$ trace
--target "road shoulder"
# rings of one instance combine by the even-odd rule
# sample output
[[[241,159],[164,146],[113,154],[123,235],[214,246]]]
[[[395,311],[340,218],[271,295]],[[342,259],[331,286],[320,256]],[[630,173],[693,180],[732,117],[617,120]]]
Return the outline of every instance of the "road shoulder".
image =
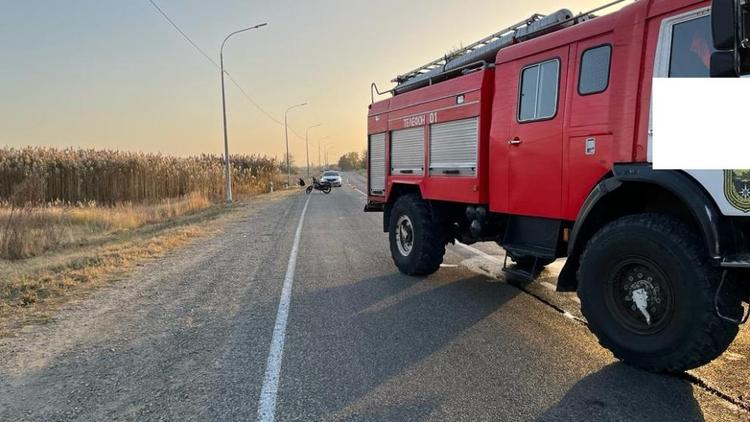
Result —
[[[17,262],[0,261],[0,334],[0,338],[20,335],[28,326],[47,323],[54,319],[56,311],[70,301],[83,299],[103,286],[123,280],[135,269],[150,261],[161,257],[196,240],[218,234],[225,227],[259,206],[288,197],[297,191],[282,191],[271,194],[260,195],[232,206],[216,205],[202,211],[172,219],[167,222],[145,226],[141,228],[112,235],[94,244],[84,245]]]

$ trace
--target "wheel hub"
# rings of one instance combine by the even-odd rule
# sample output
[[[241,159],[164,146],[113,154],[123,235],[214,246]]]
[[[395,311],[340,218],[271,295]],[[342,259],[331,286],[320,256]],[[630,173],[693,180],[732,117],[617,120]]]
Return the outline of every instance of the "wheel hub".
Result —
[[[408,256],[412,252],[414,241],[414,233],[412,221],[407,215],[403,215],[398,218],[396,229],[396,242],[400,253],[404,256]]]
[[[617,318],[627,328],[640,334],[649,334],[660,330],[668,322],[672,312],[672,294],[670,285],[667,280],[655,266],[638,260],[623,263],[616,272],[612,281],[611,300]]]

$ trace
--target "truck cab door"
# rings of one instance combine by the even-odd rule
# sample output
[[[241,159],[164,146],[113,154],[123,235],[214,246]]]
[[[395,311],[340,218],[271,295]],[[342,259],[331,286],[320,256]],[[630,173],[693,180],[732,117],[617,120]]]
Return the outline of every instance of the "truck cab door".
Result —
[[[517,94],[513,113],[506,112],[511,120],[508,126],[507,150],[508,164],[507,192],[508,210],[509,214],[551,218],[556,219],[561,217],[562,209],[563,133],[564,109],[569,47],[567,46],[504,64],[515,68],[509,73],[516,76],[507,80],[505,89]]]

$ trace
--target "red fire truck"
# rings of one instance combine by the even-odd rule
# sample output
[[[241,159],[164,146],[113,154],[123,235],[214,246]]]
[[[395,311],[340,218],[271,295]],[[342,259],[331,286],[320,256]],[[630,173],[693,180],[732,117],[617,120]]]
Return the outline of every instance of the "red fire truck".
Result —
[[[368,118],[368,212],[383,212],[383,230],[389,233],[391,256],[401,273],[426,276],[438,270],[448,243],[496,241],[516,265],[505,266],[513,275],[534,278],[544,266],[561,257],[567,257],[557,283],[558,291],[577,291],[591,331],[619,359],[652,371],[679,371],[703,365],[720,355],[736,337],[748,296],[750,252],[750,170],[656,171],[651,166],[651,86],[654,77],[737,77],[748,69],[745,0],[641,0],[610,14],[596,16],[603,8],[577,15],[565,9],[549,15],[535,15],[471,45],[397,77],[387,99],[370,104]]]

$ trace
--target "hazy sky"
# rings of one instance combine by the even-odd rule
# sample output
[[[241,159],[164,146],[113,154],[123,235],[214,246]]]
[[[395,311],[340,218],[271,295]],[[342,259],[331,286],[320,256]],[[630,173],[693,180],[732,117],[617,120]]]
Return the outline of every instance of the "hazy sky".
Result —
[[[0,145],[110,148],[175,154],[222,153],[223,144],[221,121],[219,71],[190,45],[160,16],[147,0],[0,0]],[[267,20],[269,27],[233,37],[225,50],[225,67],[260,105],[280,121],[287,106],[306,101],[311,105],[290,112],[290,127],[303,136],[308,125],[324,124],[311,131],[311,160],[317,163],[317,139],[330,136],[330,157],[351,150],[361,151],[365,146],[367,105],[370,101],[369,83],[375,81],[383,88],[397,74],[427,62],[457,46],[469,44],[535,12],[548,13],[564,6],[579,13],[605,1],[576,0],[566,5],[550,0],[503,1],[499,0],[385,0],[315,1],[267,0],[156,0],[163,10],[217,62],[220,40],[234,30]],[[283,157],[284,128],[260,113],[234,86],[228,85],[229,132],[231,152],[271,154]],[[297,163],[304,162],[304,141],[290,133],[290,149]]]

